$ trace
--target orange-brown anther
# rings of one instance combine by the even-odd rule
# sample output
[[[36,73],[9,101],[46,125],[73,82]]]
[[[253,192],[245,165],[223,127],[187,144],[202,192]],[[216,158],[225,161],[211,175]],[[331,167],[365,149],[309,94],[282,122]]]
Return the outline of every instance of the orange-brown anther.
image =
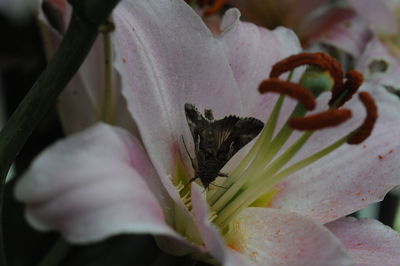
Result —
[[[358,144],[362,142],[367,138],[369,137],[372,131],[378,117],[378,109],[376,104],[374,100],[371,95],[367,92],[361,92],[360,94],[359,92],[359,97],[366,109],[367,113],[367,115],[363,123],[359,128],[356,133],[352,136],[351,136],[347,142],[349,144]]]
[[[271,92],[283,94],[287,95],[299,101],[304,105],[306,109],[311,110],[315,108],[316,104],[316,100],[314,96],[310,91],[303,87],[297,84],[286,81],[283,81],[276,78],[272,78],[263,81],[260,85],[258,90],[262,93],[267,93]]]
[[[329,110],[319,113],[303,117],[299,117],[290,119],[288,123],[290,127],[299,130],[310,131],[322,129],[327,127],[331,127],[336,126],[344,122],[349,119],[352,115],[351,110],[347,109],[329,109]]]
[[[212,6],[205,10],[204,13],[205,16],[208,16],[219,12],[224,5],[229,1],[227,0],[215,0],[215,1]]]
[[[339,62],[337,60],[325,53],[299,53],[301,54],[294,55],[284,59],[274,65],[270,73],[270,77],[277,78],[283,73],[290,71],[294,69],[299,66],[306,65],[310,65],[318,67],[329,72],[333,79],[335,84],[333,90],[338,90],[342,87],[343,73],[342,69]]]
[[[342,88],[338,89],[333,89],[332,92],[332,97],[330,101],[329,100],[329,105],[333,105],[338,98],[343,94],[341,93],[347,93],[336,107],[339,107],[343,105],[352,98],[352,97],[357,91],[362,84],[364,80],[363,75],[359,72],[355,70],[351,70],[346,73],[346,80]]]

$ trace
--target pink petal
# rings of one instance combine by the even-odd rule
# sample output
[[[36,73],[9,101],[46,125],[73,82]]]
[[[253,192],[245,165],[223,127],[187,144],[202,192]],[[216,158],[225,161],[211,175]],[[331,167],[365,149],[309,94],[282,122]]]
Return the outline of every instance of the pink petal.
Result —
[[[102,118],[98,115],[105,109],[104,103],[105,85],[104,75],[105,77],[104,66],[104,49],[102,35],[96,41],[87,57],[81,67],[79,71],[60,95],[58,103],[58,108],[64,129],[67,134],[77,132],[97,122]],[[125,100],[122,96],[121,91],[121,82],[120,77],[114,69],[113,76],[112,95],[115,107],[113,124],[127,129],[136,136],[138,135],[136,126],[132,118],[127,109]]]
[[[391,52],[389,47],[382,42],[377,38],[373,38],[368,44],[364,52],[358,59],[357,65],[357,69],[362,72],[367,80],[374,83],[383,85],[390,86],[397,88],[400,81],[400,78],[398,74],[400,70],[400,60]]]
[[[400,234],[389,227],[384,225],[377,221],[372,219],[362,219],[358,220],[354,218],[342,218],[331,223],[327,224],[327,228],[334,234],[335,234],[347,249],[358,266],[395,266],[399,265],[400,259]]]
[[[223,32],[220,37],[221,44],[228,56],[229,62],[240,89],[241,98],[246,116],[254,116],[264,121],[274,106],[275,96],[270,94],[261,95],[258,91],[259,84],[264,80],[268,78],[272,67],[275,63],[290,55],[299,53],[301,49],[299,41],[296,36],[291,30],[281,27],[271,31],[253,24],[241,22],[239,20],[240,14],[237,9],[231,9],[225,14],[221,28]]]
[[[358,17],[354,17],[349,19],[344,20],[342,23],[338,23],[330,29],[322,34],[318,40],[322,42],[333,46],[339,48],[352,55],[358,58],[364,50],[368,42],[371,37],[371,33],[367,28],[364,22]]]
[[[246,265],[246,266],[257,265],[249,259],[234,250],[227,248],[218,230],[208,219],[209,215],[209,209],[205,199],[202,190],[196,183],[192,183],[192,203],[195,222],[198,228],[205,245],[206,250],[217,260],[224,265],[235,266],[239,266]]]
[[[105,85],[104,84],[104,57],[103,38],[101,35],[93,46],[90,52],[78,72],[60,95],[57,103],[60,117],[65,131],[68,134],[74,133],[95,123],[100,119],[99,115],[104,107],[103,102]],[[51,58],[61,42],[62,34],[64,34],[70,19],[72,9],[68,2],[63,0],[47,0],[43,1],[38,1],[36,5],[39,20],[42,24],[41,31],[45,45],[48,58]],[[137,131],[134,123],[127,110],[125,101],[120,92],[120,79],[117,73],[113,73],[114,77],[113,90],[113,95],[116,107],[114,125],[122,126],[138,136]],[[57,23],[60,28],[61,32],[52,27],[45,14],[42,7],[44,1],[53,16],[60,19]]]
[[[372,134],[365,142],[359,145],[344,145],[334,152],[324,157],[310,166],[290,176],[278,185],[279,192],[272,202],[271,207],[291,210],[310,217],[320,222],[325,223],[346,215],[364,207],[373,202],[381,200],[390,189],[400,184],[400,178],[398,174],[400,167],[398,163],[400,159],[400,140],[397,135],[400,130],[399,118],[399,104],[398,97],[387,92],[385,88],[371,84],[367,84],[362,87],[373,95],[378,104],[380,116]],[[293,162],[312,154],[348,133],[360,124],[365,113],[356,96],[347,106],[353,109],[354,119],[338,127],[318,132],[313,136]]]
[[[59,142],[48,149],[36,159],[29,170],[18,183],[15,193],[17,198],[27,204],[27,217],[31,224],[38,229],[45,230],[59,230],[69,240],[73,242],[85,242],[101,240],[107,237],[121,233],[152,233],[177,237],[176,233],[164,222],[164,215],[159,203],[160,201],[167,208],[170,200],[161,186],[158,182],[158,178],[140,143],[125,130],[103,124],[98,124],[90,128]]]
[[[228,245],[236,249],[256,262],[260,265],[310,265],[327,265],[337,266],[340,265],[353,265],[350,257],[344,248],[335,236],[324,227],[300,215],[282,210],[267,208],[249,208],[241,212],[235,220],[230,224],[230,231],[227,236]]]
[[[379,35],[396,34],[399,30],[399,25],[395,14],[393,9],[389,9],[384,0],[349,0],[349,2],[355,9],[359,14],[369,25],[372,30]]]
[[[212,108],[216,118],[231,114],[241,114],[243,107],[240,102],[239,90],[223,50],[218,42],[204,24],[199,16],[181,0],[150,0],[148,1],[124,1],[119,4],[114,14],[116,29],[114,36],[116,53],[119,58],[117,65],[123,78],[123,92],[127,100],[129,110],[137,123],[145,146],[164,184],[176,202],[182,201],[171,184],[170,177],[173,173],[176,159],[180,155],[185,158],[186,164],[190,165],[182,141],[183,135],[189,148],[192,151],[192,140],[184,113],[184,104],[188,102],[196,105],[201,111],[205,108]]]

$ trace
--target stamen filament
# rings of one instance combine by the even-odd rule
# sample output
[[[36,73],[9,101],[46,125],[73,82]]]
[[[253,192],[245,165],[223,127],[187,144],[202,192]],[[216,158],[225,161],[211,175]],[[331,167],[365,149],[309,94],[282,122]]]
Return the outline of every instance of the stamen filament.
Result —
[[[314,132],[310,131],[305,133],[290,147],[269,166],[260,173],[259,169],[253,168],[253,171],[248,174],[254,178],[252,184],[248,183],[241,190],[233,199],[224,202],[222,201],[223,197],[212,206],[213,211],[217,212],[218,216],[215,221],[216,225],[226,221],[225,220],[234,215],[238,210],[248,206],[260,196],[261,194],[255,198],[255,192],[262,191],[267,191],[271,187],[270,183],[272,182],[271,177],[278,171],[297,154]]]
[[[327,147],[312,155],[290,166],[284,170],[275,175],[272,179],[276,179],[277,183],[293,173],[298,171],[309,165],[310,165],[321,158],[327,155],[331,152],[335,150],[345,143],[346,143],[349,138],[351,137],[352,133],[350,133]]]
[[[253,147],[245,157],[239,164],[231,174],[225,181],[222,185],[223,187],[228,188],[240,178],[240,177],[254,160],[261,149],[266,147],[270,145],[276,126],[278,120],[279,114],[283,104],[285,97],[284,95],[280,95],[276,102],[273,110],[270,115],[269,119],[259,137]],[[211,205],[224,193],[227,191],[221,190],[215,190],[208,199],[209,204]]]
[[[250,205],[255,200],[260,197],[278,183],[284,179],[288,176],[310,165],[325,156],[334,151],[348,141],[348,139],[353,135],[353,131],[325,148],[306,158],[288,167],[284,170],[261,182],[258,186],[253,186],[256,188],[247,194],[250,195],[254,195],[251,197],[247,196],[247,201],[243,202],[239,208],[238,206],[236,211],[228,216],[227,213],[222,212],[217,216],[221,217],[226,216],[225,220],[221,224],[221,228],[227,225],[234,216],[242,210]],[[237,206],[238,204],[233,202],[229,204]]]
[[[209,203],[212,210],[219,209],[232,199],[242,188],[245,183],[249,182],[254,183],[250,180],[257,178],[248,172],[252,172],[252,169],[262,169],[266,167],[276,155],[282,147],[290,137],[294,130],[287,125],[282,127],[278,134],[274,138],[270,145],[261,149],[255,158],[245,171],[237,178],[233,184],[231,182],[230,186],[223,184],[224,187],[229,188],[225,191],[219,191],[215,193]],[[304,115],[306,111],[302,104],[298,104],[292,112],[289,119],[292,117]],[[231,175],[236,175],[235,170]]]

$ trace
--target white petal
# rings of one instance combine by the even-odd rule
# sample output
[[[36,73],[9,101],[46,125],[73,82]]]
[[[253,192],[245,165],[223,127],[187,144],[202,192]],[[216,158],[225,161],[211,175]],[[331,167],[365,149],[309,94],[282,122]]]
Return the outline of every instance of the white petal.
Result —
[[[34,162],[28,171],[19,182],[15,192],[17,198],[27,204],[27,210],[28,220],[37,228],[43,230],[60,230],[68,240],[75,242],[97,241],[119,233],[150,233],[167,235],[177,237],[176,233],[165,223],[164,215],[159,202],[167,206],[170,200],[163,191],[163,187],[157,183],[157,176],[139,142],[126,131],[103,124],[97,125],[59,142],[42,153]]]
[[[300,215],[282,210],[267,208],[248,208],[241,212],[238,216],[230,225],[230,231],[227,236],[228,245],[234,248],[247,256],[260,265],[278,265],[282,266],[286,265],[291,266],[299,265],[318,266],[323,265],[325,266],[352,265],[351,258],[337,238],[324,227]]]
[[[334,233],[348,250],[356,263],[361,266],[395,266],[399,265],[400,257],[399,248],[400,250],[400,233],[395,231],[391,228],[382,224],[376,220],[370,219],[362,219],[358,220],[354,218],[348,217],[337,220],[331,223],[327,224],[327,228]]]

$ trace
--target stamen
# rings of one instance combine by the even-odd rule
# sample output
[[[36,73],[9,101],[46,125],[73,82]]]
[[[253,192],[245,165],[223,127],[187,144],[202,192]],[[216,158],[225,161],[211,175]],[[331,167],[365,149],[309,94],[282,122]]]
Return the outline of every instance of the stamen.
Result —
[[[297,117],[290,119],[288,123],[290,127],[299,130],[304,130],[309,131],[318,130],[323,128],[336,126],[351,118],[352,114],[350,109],[330,109],[320,113],[307,116],[303,117]]]
[[[313,94],[308,90],[300,85],[286,81],[282,81],[276,78],[269,78],[271,79],[265,80],[261,83],[258,90],[262,93],[274,92],[287,95],[297,100],[303,104],[308,110],[313,110],[316,105],[316,100]]]
[[[219,12],[224,5],[229,1],[227,0],[215,0],[214,4],[210,7],[204,11],[204,16],[208,16]]]
[[[211,222],[217,218],[217,213],[215,212],[210,212],[208,216],[208,220]]]
[[[376,104],[374,100],[371,95],[367,92],[361,92],[360,94],[359,92],[359,97],[366,109],[367,113],[367,115],[363,123],[359,128],[354,135],[349,138],[347,142],[349,144],[358,144],[362,142],[367,138],[369,137],[372,131],[378,117],[378,109]]]
[[[342,85],[343,76],[343,72],[339,62],[337,60],[325,53],[303,53],[294,55],[282,60],[274,65],[270,73],[270,77],[277,78],[282,74],[295,68],[299,66],[306,65],[310,65],[318,67],[325,70],[329,71],[334,81],[334,89],[339,90]]]
[[[191,195],[190,192],[187,192],[183,197],[182,195],[182,200],[185,206],[189,209],[193,208],[192,207],[191,199]]]
[[[332,97],[329,103],[330,106],[334,104],[335,104],[335,107],[339,107],[343,105],[352,98],[352,97],[357,91],[362,84],[364,80],[363,75],[359,72],[355,70],[351,70],[346,73],[346,80],[342,88],[334,88],[332,91]],[[344,98],[339,100],[341,101],[337,103],[336,102],[340,97]],[[345,95],[342,94],[345,93]]]
[[[185,187],[182,182],[179,182],[176,186],[177,191],[180,192],[185,188]]]

